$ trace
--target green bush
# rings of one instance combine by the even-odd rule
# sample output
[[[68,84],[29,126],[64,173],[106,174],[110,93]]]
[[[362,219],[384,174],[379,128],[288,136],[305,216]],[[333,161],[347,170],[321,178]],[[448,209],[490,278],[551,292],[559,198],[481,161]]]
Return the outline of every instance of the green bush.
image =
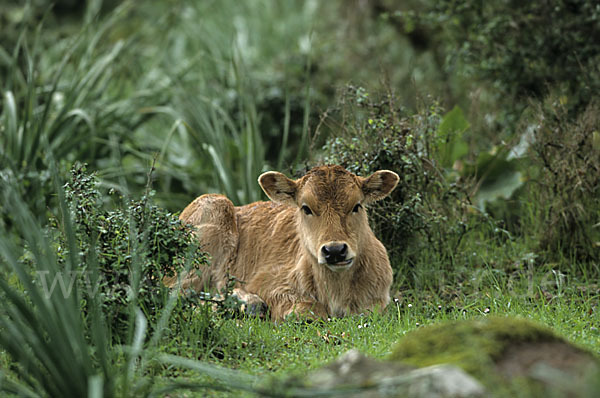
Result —
[[[506,144],[493,147],[490,151],[473,154],[461,135],[470,128],[458,107],[446,113],[435,103],[407,117],[391,93],[378,100],[363,89],[350,87],[343,95],[338,108],[327,115],[324,125],[336,127],[324,148],[324,162],[340,164],[359,175],[367,175],[379,169],[389,169],[399,173],[401,181],[390,197],[369,207],[373,228],[393,257],[401,255],[409,259],[420,254],[423,248],[451,265],[457,257],[463,265],[470,262],[466,249],[477,250],[471,239],[461,248],[466,233],[476,233],[482,239],[494,239],[500,246],[507,240],[519,239],[542,258],[554,260],[564,256],[586,262],[597,259],[600,242],[598,176],[600,169],[600,125],[598,105],[593,102],[574,122],[570,119],[568,107],[561,103],[562,96],[553,96],[526,117],[526,131],[520,145],[514,148]]]
[[[392,257],[402,254],[406,256],[416,255],[426,246],[440,257],[451,261],[464,235],[470,229],[468,219],[479,212],[468,212],[471,207],[467,193],[468,180],[453,181],[447,177],[443,161],[442,148],[446,148],[451,137],[440,134],[440,124],[443,120],[441,107],[434,102],[417,113],[407,117],[393,94],[388,94],[379,100],[374,98],[362,88],[349,87],[344,93],[337,112],[330,112],[328,125],[338,126],[324,147],[324,162],[339,164],[354,173],[365,176],[379,169],[387,169],[397,172],[401,181],[390,197],[370,206],[369,211],[374,231],[391,253]]]
[[[593,102],[573,120],[563,96],[551,93],[543,102],[533,103],[524,115],[518,131],[523,132],[520,141],[509,153],[512,157],[508,164],[502,167],[515,169],[521,182],[518,188],[502,199],[487,204],[486,210],[512,234],[522,240],[543,259],[561,264],[564,272],[571,269],[569,262],[561,261],[566,258],[578,260],[588,271],[595,270],[594,261],[599,258],[600,235],[599,218],[600,211],[599,188],[597,175],[600,170],[600,145],[598,104]]]
[[[438,38],[434,42],[441,46],[448,58],[446,68],[492,82],[494,90],[499,90],[522,109],[526,104],[527,96],[540,98],[548,92],[548,87],[559,87],[570,99],[572,108],[582,109],[593,99],[600,86],[600,71],[597,66],[600,61],[600,8],[594,0],[573,1],[569,0],[553,0],[542,2],[525,2],[513,0],[495,2],[443,0],[428,3],[424,8],[422,2],[411,10],[392,13],[394,17],[399,18],[409,33],[416,31],[434,31]],[[505,106],[511,106],[511,102],[505,102]]]
[[[559,98],[551,97],[538,107],[534,115],[536,125],[533,131],[532,142],[529,153],[533,166],[530,170],[529,202],[537,205],[533,212],[535,220],[533,224],[536,228],[535,234],[539,241],[540,246],[553,260],[559,255],[574,256],[580,260],[597,260],[600,256],[600,186],[598,178],[600,174],[600,106],[596,103],[592,103],[578,117],[574,122],[569,119],[567,106],[561,105]]]
[[[135,302],[153,324],[167,299],[169,290],[163,283],[163,279],[190,267],[197,268],[207,264],[207,258],[195,242],[191,229],[182,224],[176,216],[152,204],[150,192],[141,199],[129,201],[124,208],[106,211],[96,186],[97,180],[94,174],[87,174],[84,166],[76,164],[71,171],[72,177],[65,187],[67,200],[72,212],[76,241],[79,247],[79,268],[73,271],[85,279],[79,282],[87,283],[88,259],[94,255],[101,276],[99,284],[91,289],[81,289],[88,294],[99,294],[102,298],[103,308],[108,322],[118,334],[127,329],[131,303]],[[59,260],[63,261],[68,256],[64,234],[59,234]],[[185,265],[186,259],[193,263]]]

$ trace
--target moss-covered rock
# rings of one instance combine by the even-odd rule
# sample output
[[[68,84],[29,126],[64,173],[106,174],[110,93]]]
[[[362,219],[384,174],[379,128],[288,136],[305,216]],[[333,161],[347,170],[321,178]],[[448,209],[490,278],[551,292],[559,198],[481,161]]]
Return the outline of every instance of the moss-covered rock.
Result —
[[[402,338],[392,352],[390,360],[421,367],[444,363],[457,365],[480,380],[493,391],[505,391],[511,395],[518,392],[517,396],[543,396],[552,390],[552,396],[589,396],[593,396],[594,375],[599,376],[600,368],[598,361],[592,354],[574,346],[553,332],[548,328],[525,319],[504,317],[491,317],[475,320],[451,322],[418,329]]]
[[[392,352],[391,359],[400,361],[420,367],[443,363],[455,363],[470,372],[475,373],[492,364],[500,357],[507,347],[518,342],[541,342],[560,341],[559,337],[555,336],[550,329],[523,319],[513,318],[485,318],[480,320],[464,321],[445,323],[419,329],[404,336]]]

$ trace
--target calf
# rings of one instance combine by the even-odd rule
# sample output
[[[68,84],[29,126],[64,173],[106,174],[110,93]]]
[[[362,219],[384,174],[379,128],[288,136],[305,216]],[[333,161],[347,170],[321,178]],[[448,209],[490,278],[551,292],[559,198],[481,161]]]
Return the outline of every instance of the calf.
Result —
[[[181,220],[194,226],[201,245],[212,257],[212,265],[202,270],[201,276],[192,272],[183,279],[183,286],[199,291],[209,288],[222,289],[232,275],[238,280],[234,293],[252,306],[267,304],[273,320],[280,320],[293,313],[319,317],[338,316],[385,307],[388,303],[392,272],[386,250],[370,229],[365,206],[386,196],[394,189],[399,179],[398,174],[386,170],[378,171],[366,178],[359,177],[338,166],[323,166],[312,169],[300,179],[293,180],[278,172],[266,172],[259,177],[259,184],[271,200],[235,207],[229,199],[222,195],[209,194],[200,196],[187,206],[180,216]]]

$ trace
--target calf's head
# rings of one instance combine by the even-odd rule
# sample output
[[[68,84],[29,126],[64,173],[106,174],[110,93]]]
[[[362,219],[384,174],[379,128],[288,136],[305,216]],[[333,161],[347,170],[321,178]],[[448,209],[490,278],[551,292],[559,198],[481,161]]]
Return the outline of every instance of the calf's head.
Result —
[[[373,235],[369,225],[364,206],[387,196],[397,185],[399,178],[396,173],[386,170],[380,170],[365,178],[354,175],[340,166],[323,166],[312,169],[300,179],[293,180],[278,172],[266,172],[259,177],[259,183],[264,191],[271,200],[297,207],[297,227],[300,238],[306,249],[319,263],[333,271],[342,271],[352,267],[356,258],[370,241]]]

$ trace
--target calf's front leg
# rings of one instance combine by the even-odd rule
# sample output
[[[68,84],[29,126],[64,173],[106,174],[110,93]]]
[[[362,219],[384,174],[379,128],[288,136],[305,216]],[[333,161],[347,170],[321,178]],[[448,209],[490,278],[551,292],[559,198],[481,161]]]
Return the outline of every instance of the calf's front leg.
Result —
[[[276,321],[283,320],[292,315],[296,315],[300,318],[317,319],[327,319],[328,315],[327,310],[323,304],[309,300],[303,301],[297,301],[285,300],[287,301],[279,302],[271,307],[271,318]]]

